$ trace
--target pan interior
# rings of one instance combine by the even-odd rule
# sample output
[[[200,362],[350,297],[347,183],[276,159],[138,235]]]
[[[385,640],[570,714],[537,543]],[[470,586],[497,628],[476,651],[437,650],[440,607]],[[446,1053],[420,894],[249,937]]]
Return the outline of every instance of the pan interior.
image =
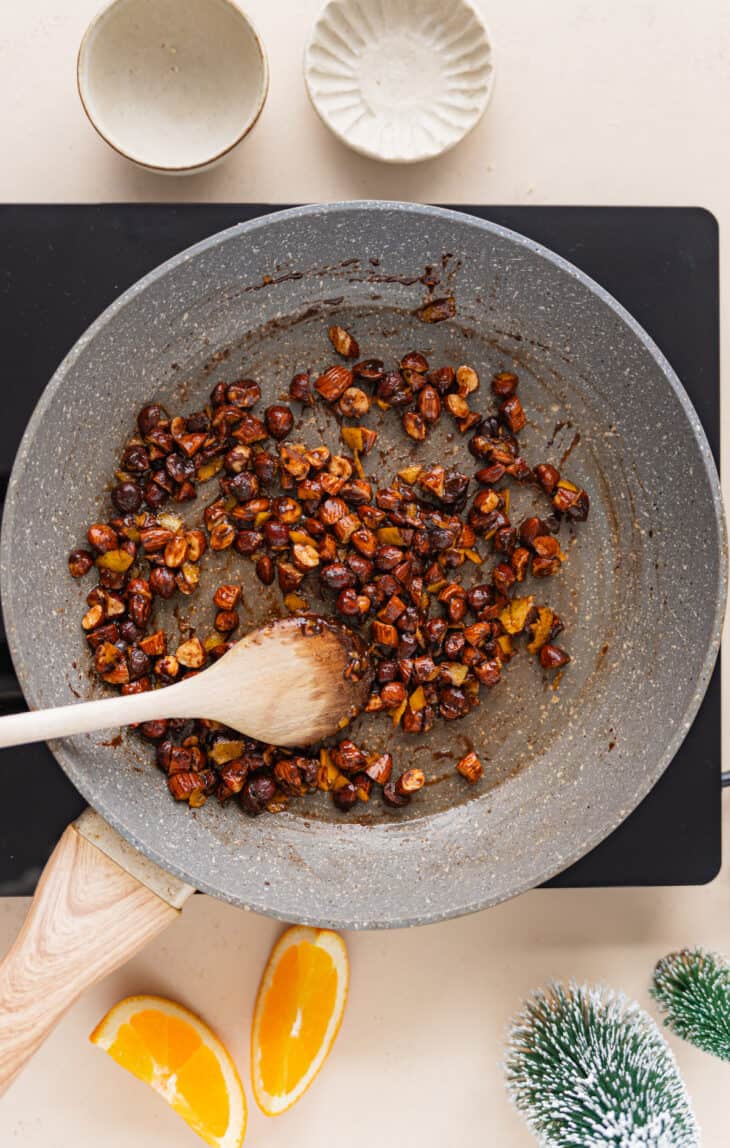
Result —
[[[245,226],[195,250],[115,306],[62,366],[20,450],[3,537],[3,587],[9,636],[21,680],[35,706],[97,694],[79,626],[86,587],[66,578],[64,557],[93,519],[107,516],[107,485],[138,408],[154,398],[174,413],[200,409],[217,381],[254,377],[262,386],[261,408],[285,396],[294,371],[321,368],[334,359],[325,328],[338,322],[357,336],[363,356],[395,361],[412,347],[424,351],[432,366],[469,363],[483,380],[475,409],[490,409],[489,379],[496,370],[516,370],[529,425],[519,438],[528,462],[551,461],[591,494],[591,517],[577,529],[560,531],[569,558],[559,576],[526,587],[560,614],[573,662],[556,685],[522,652],[470,717],[417,737],[403,735],[382,718],[362,716],[350,728],[355,742],[393,753],[397,768],[420,765],[431,782],[406,811],[388,811],[377,798],[346,819],[324,794],[294,802],[287,813],[251,822],[231,804],[192,811],[171,801],[149,750],[133,736],[92,735],[54,746],[62,765],[89,800],[147,852],[197,885],[228,899],[287,918],[358,927],[436,919],[501,899],[561,869],[616,826],[656,780],[699,703],[723,594],[724,556],[715,477],[700,432],[653,346],[582,279],[502,229],[434,210],[350,205],[281,214],[263,228]],[[247,630],[282,612],[280,593],[260,586],[248,561],[229,551],[205,556],[199,594],[157,611],[168,633],[211,632],[213,588],[223,581],[243,581],[242,624]],[[447,414],[423,446],[404,437],[396,414],[373,409],[366,420],[380,435],[365,471],[380,486],[413,460],[475,468],[466,446]],[[322,404],[297,415],[296,438],[336,448],[340,424]],[[458,309],[453,321],[424,325],[413,313],[426,296],[423,270],[430,267],[436,293],[454,294]],[[479,753],[487,777],[472,790],[454,772],[455,762],[471,747]],[[542,496],[513,488],[513,522],[531,505],[545,513]],[[218,491],[215,479],[184,512],[193,521]],[[705,576],[699,588],[686,572],[700,558]],[[318,609],[316,578],[305,596]]]

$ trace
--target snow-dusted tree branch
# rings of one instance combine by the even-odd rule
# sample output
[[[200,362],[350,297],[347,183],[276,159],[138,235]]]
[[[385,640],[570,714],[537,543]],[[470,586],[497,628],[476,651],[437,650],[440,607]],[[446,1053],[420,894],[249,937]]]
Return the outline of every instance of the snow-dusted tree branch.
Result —
[[[639,1006],[608,990],[572,985],[554,985],[533,995],[513,1023],[508,1040],[506,1071],[510,1095],[544,1148],[698,1148],[701,1136],[671,1051],[653,1021]]]
[[[667,1026],[676,1034],[699,1048],[730,1062],[730,966],[723,956],[698,949],[686,949],[669,955],[659,962],[655,968],[651,993],[660,1005]]]

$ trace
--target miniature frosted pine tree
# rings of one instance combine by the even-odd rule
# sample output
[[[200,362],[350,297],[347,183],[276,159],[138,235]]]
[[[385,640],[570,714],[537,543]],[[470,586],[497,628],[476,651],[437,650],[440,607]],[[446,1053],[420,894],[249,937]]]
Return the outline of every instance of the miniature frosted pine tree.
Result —
[[[506,1070],[509,1093],[544,1148],[696,1148],[700,1144],[699,1131],[673,1055],[654,1022],[639,1006],[608,990],[574,985],[554,985],[533,995],[513,1023],[508,1041]]]
[[[667,1027],[678,1036],[723,1060],[730,1061],[730,965],[722,956],[698,949],[686,949],[670,954],[658,963],[654,972],[651,994],[660,1005]]]

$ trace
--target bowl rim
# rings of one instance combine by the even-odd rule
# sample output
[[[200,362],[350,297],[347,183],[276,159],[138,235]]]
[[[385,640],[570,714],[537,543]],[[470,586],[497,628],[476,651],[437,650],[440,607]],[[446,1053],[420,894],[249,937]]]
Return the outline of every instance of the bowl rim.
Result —
[[[229,145],[197,163],[178,165],[150,163],[114,142],[101,126],[91,109],[86,82],[82,77],[83,64],[88,55],[90,39],[92,34],[102,20],[116,7],[129,2],[129,0],[108,0],[87,25],[78,48],[76,63],[76,85],[81,104],[88,121],[102,140],[120,156],[147,170],[169,174],[183,174],[203,171],[222,159],[241,143],[258,121],[267,99],[270,85],[270,72],[267,55],[261,35],[251,17],[233,0],[214,0],[230,8],[250,30],[260,58],[261,76],[257,101],[253,111],[240,133]]]
[[[471,13],[480,29],[489,53],[490,72],[487,79],[486,92],[473,123],[452,141],[436,150],[408,156],[385,156],[375,149],[353,143],[330,119],[320,105],[310,85],[309,75],[311,50],[317,38],[321,23],[328,10],[344,0],[324,0],[312,23],[303,55],[302,69],[305,88],[311,104],[320,120],[336,138],[354,152],[367,158],[394,165],[409,165],[439,158],[460,144],[480,123],[492,99],[496,80],[495,39],[490,26],[473,0],[458,0],[459,5]]]

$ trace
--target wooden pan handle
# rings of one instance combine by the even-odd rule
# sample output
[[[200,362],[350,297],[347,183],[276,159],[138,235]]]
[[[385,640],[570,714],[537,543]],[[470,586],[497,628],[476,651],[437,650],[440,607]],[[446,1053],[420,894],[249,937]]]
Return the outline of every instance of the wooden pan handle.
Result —
[[[0,1094],[4,1091],[81,992],[127,960],[176,918],[179,912],[85,838],[72,824],[66,829],[45,868],[26,919],[13,946],[0,965]]]

